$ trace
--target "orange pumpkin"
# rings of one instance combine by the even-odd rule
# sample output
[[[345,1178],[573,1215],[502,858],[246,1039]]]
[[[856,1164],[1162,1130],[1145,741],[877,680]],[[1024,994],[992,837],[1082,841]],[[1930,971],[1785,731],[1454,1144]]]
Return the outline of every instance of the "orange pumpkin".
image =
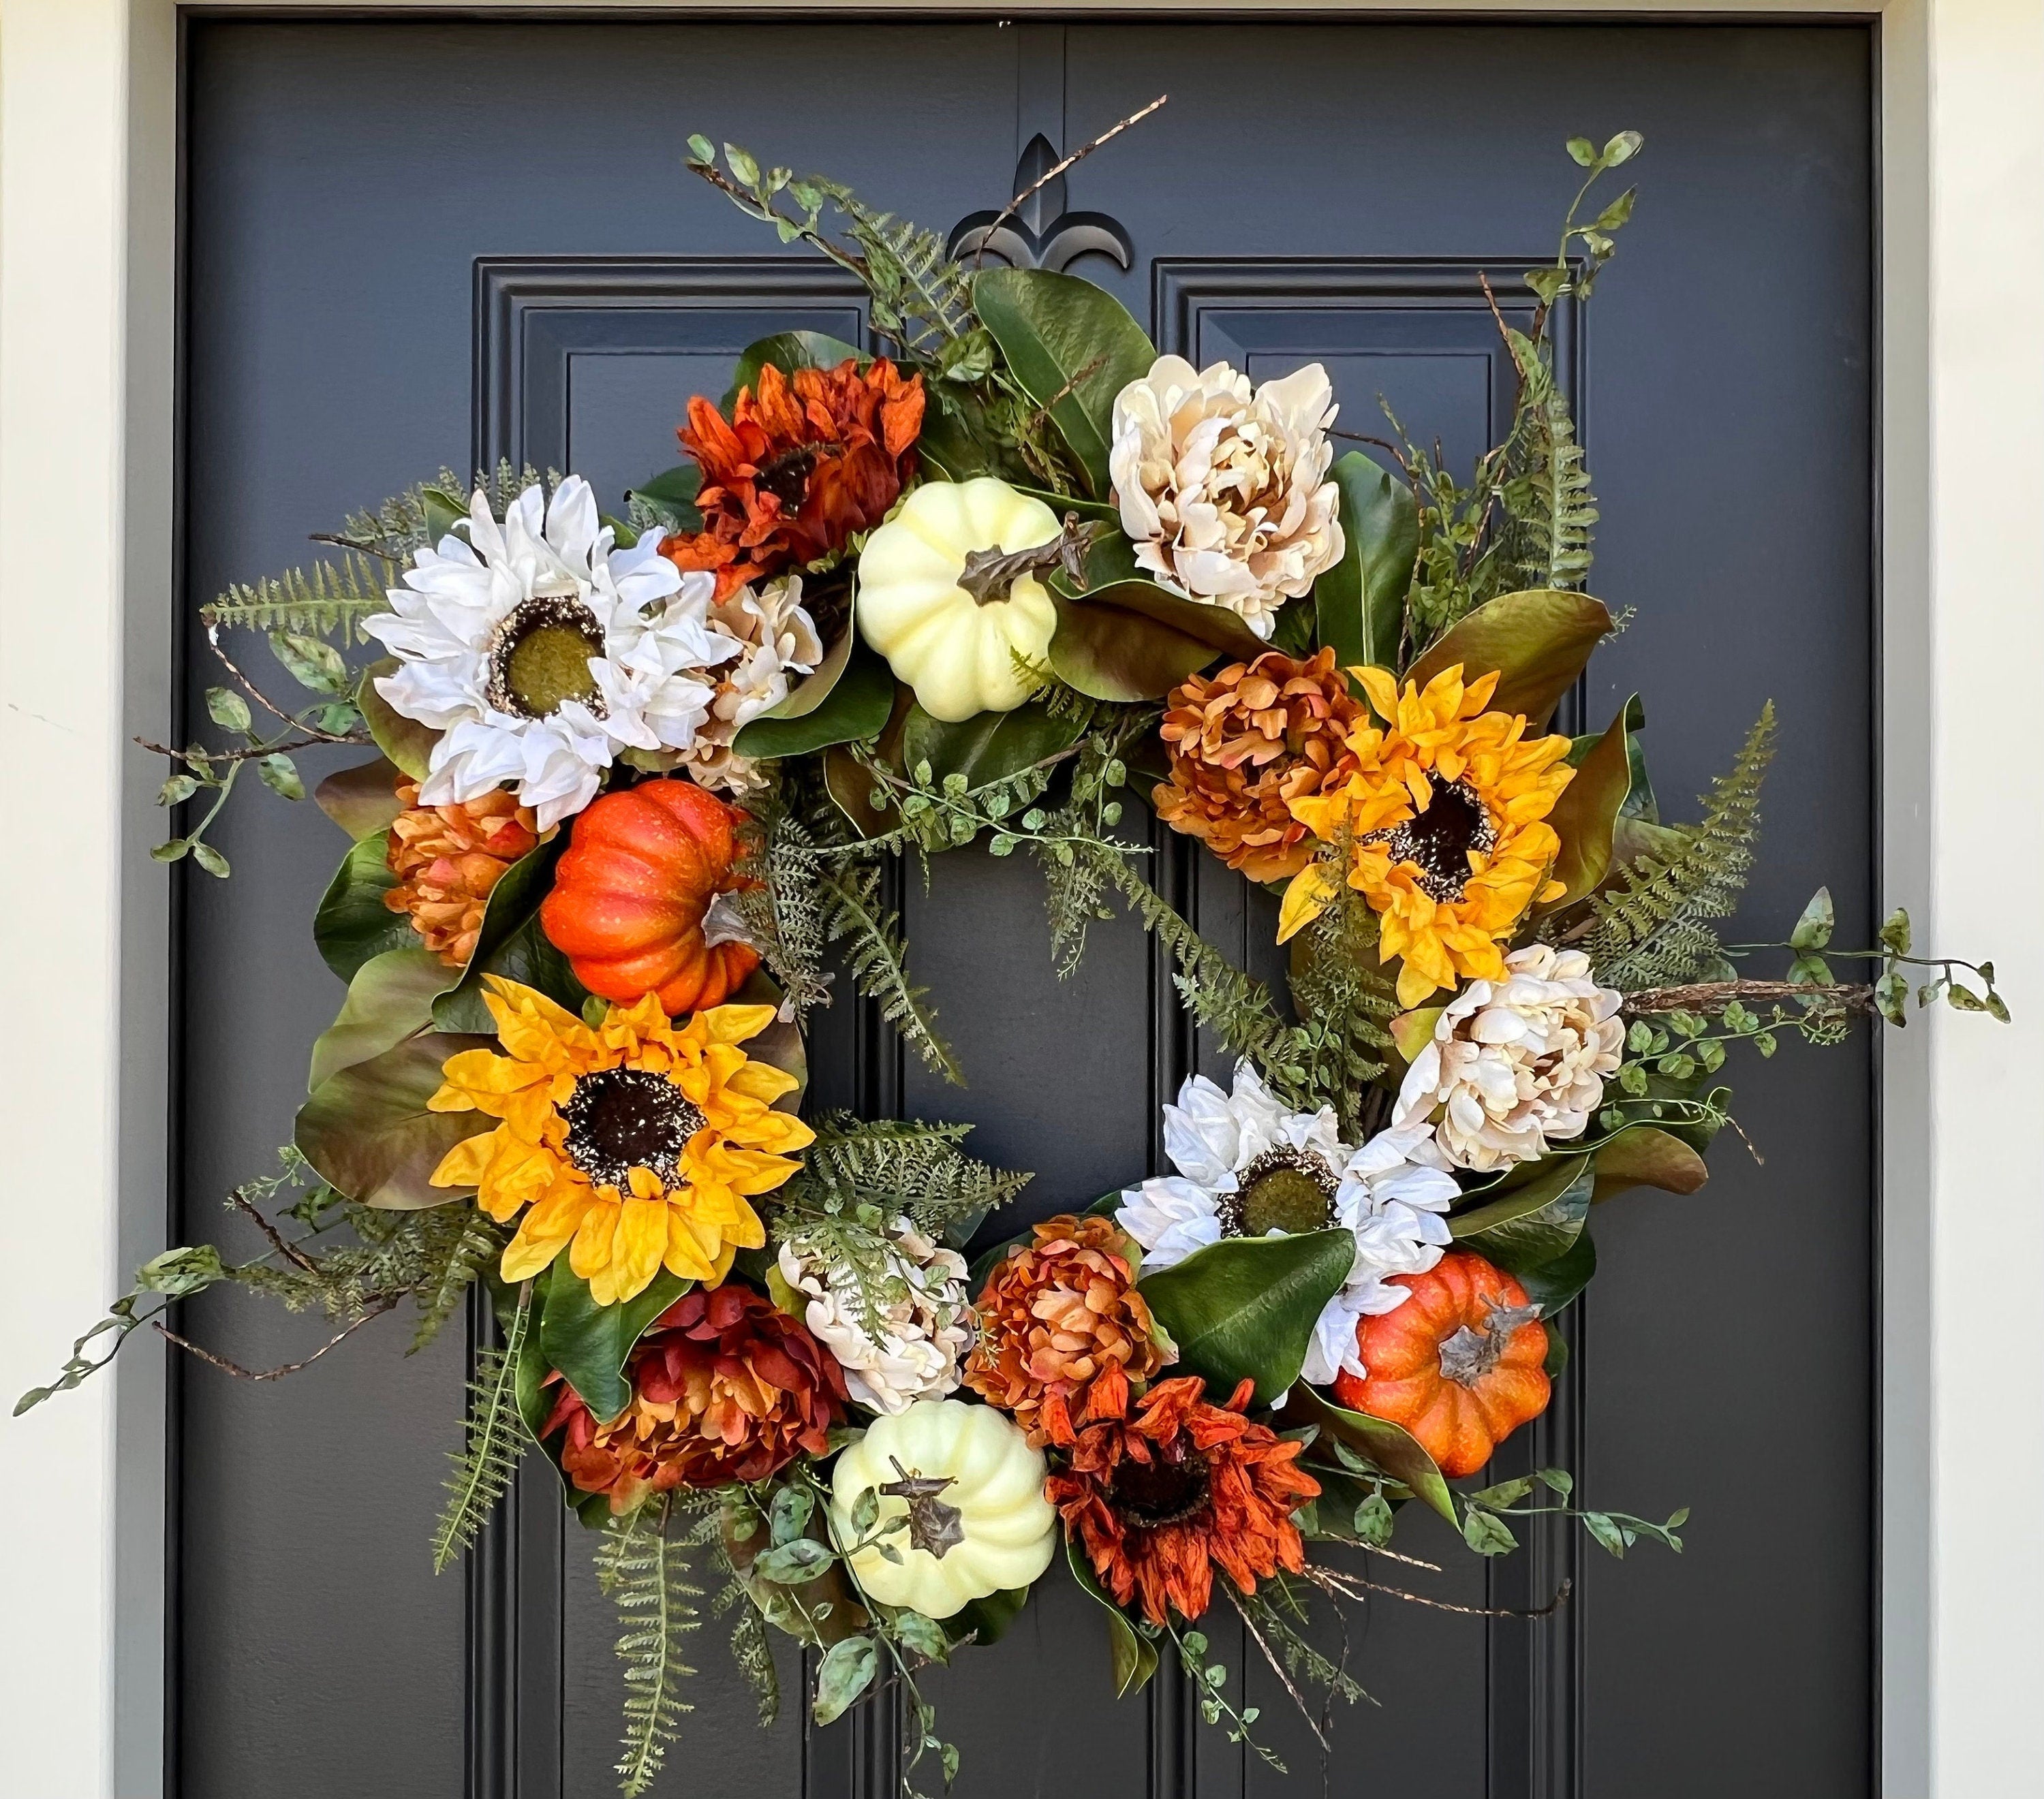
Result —
[[[747,816],[690,781],[663,778],[600,796],[578,816],[540,915],[545,934],[569,959],[576,977],[594,995],[628,1004],[652,992],[670,1016],[722,1004],[759,965],[758,953],[743,943],[706,943],[703,921],[713,896],[735,886],[736,830]]]
[[[1472,1251],[1453,1251],[1427,1273],[1393,1277],[1389,1283],[1408,1288],[1410,1297],[1393,1311],[1362,1319],[1358,1330],[1358,1353],[1367,1373],[1362,1378],[1344,1372],[1335,1381],[1335,1395],[1344,1406],[1397,1423],[1412,1433],[1449,1477],[1471,1475],[1485,1465],[1497,1443],[1546,1408],[1551,1389],[1543,1367],[1548,1348],[1546,1334],[1523,1287],[1504,1271]]]

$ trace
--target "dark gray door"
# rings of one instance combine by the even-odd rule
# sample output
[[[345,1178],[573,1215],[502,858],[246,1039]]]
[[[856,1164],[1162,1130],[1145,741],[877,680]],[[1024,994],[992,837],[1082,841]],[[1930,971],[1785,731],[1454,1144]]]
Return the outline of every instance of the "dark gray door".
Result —
[[[1464,468],[1499,427],[1506,381],[1476,272],[1523,312],[1520,270],[1548,255],[1570,182],[1562,137],[1642,128],[1643,198],[1616,267],[1564,344],[1604,512],[1594,590],[1638,615],[1591,670],[1588,716],[1642,689],[1662,795],[1697,792],[1770,694],[1785,720],[1748,934],[1775,934],[1815,884],[1831,881],[1846,936],[1865,940],[1872,857],[1871,46],[1864,26],[901,22],[193,23],[189,35],[185,607],[304,554],[305,534],[439,466],[507,455],[586,473],[605,497],[668,462],[685,396],[720,390],[736,351],[771,328],[862,332],[859,297],[818,264],[787,257],[679,166],[691,130],[848,179],[875,201],[936,227],[1005,201],[1028,140],[1076,144],[1162,91],[1170,105],[1070,177],[1067,204],[1120,221],[1133,266],[1085,259],[1170,348],[1269,373],[1317,357],[1334,370],[1347,429],[1374,432],[1379,393]],[[1381,1603],[1353,1627],[1351,1659],[1377,1701],[1341,1719],[1327,1790],[1441,1799],[1863,1794],[1872,1758],[1873,1112],[1865,1053],[1784,1054],[1739,1110],[1764,1169],[1727,1137],[1698,1199],[1635,1195],[1596,1221],[1603,1276],[1573,1320],[1576,1354],[1554,1410],[1514,1452],[1573,1467],[1591,1502],[1655,1513],[1692,1506],[1687,1554],[1588,1560],[1561,1534],[1487,1569],[1415,1522],[1400,1547],[1450,1559],[1430,1590],[1460,1603],[1520,1603],[1572,1575],[1575,1602],[1538,1626]],[[583,1799],[608,1793],[618,1691],[610,1623],[543,1470],[467,1575],[431,1578],[425,1544],[462,1408],[459,1333],[410,1362],[392,1324],[279,1389],[177,1370],[175,1762],[185,1798]],[[964,1094],[939,1089],[855,1010],[827,1015],[814,1061],[824,1101],[975,1120],[982,1154],[1039,1171],[1020,1210],[1041,1216],[1153,1169],[1158,1112],[1194,1053],[1151,949],[1132,927],[1102,928],[1076,984],[1055,982],[1029,871],[966,851],[903,893],[915,946],[972,1078]],[[228,1229],[217,1201],[287,1133],[309,1045],[339,1001],[306,926],[340,844],[310,807],[245,807],[223,841],[237,872],[222,885],[182,867],[179,1239]],[[936,1681],[969,1796],[1310,1793],[1320,1770],[1270,1680],[1252,1670],[1252,1697],[1295,1771],[1289,1786],[1197,1724],[1175,1679],[1118,1706],[1089,1602],[1054,1582],[1008,1640]],[[762,1733],[709,1621],[701,1636],[695,1712],[667,1781],[673,1793],[886,1799],[893,1734],[881,1717],[805,1729],[797,1699]],[[1266,965],[1271,917],[1176,842],[1159,843],[1159,872],[1216,940]],[[314,1338],[231,1297],[194,1306],[197,1335],[254,1365]],[[1217,1626],[1217,1655],[1238,1670],[1251,1659]]]

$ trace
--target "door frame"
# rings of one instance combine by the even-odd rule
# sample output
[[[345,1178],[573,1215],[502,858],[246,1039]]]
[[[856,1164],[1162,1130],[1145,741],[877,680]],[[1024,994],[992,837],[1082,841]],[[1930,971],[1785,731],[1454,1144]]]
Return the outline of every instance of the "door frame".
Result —
[[[1882,1044],[1880,1156],[1879,1372],[1880,1790],[1890,1799],[1972,1799],[2030,1763],[2034,1620],[2044,1613],[2044,1555],[2013,1496],[2044,1489],[2044,1414],[2031,1379],[2035,1302],[2024,1287],[1984,1306],[1968,1252],[2023,1271],[2044,1264],[2038,1172],[2003,1120],[2033,1116],[2044,1085],[2044,953],[2015,938],[2032,907],[1995,901],[2044,890],[2044,800],[2019,787],[2036,701],[2044,686],[2044,594],[2024,493],[2044,415],[2044,340],[2029,319],[2044,271],[2044,7],[2035,0],[1691,0],[1678,9],[1623,0],[1472,9],[1431,0],[1306,3],[1278,16],[1863,18],[1877,32],[1881,473],[1877,497],[1882,903],[1908,905],[1923,941],[1998,957],[2016,1025],[1929,1018]],[[178,0],[6,0],[0,25],[0,729],[13,870],[0,990],[17,1043],[0,1095],[10,1178],[6,1242],[30,1271],[0,1309],[0,1372],[10,1394],[44,1379],[60,1348],[163,1241],[167,1195],[170,882],[148,855],[156,774],[128,740],[167,731],[174,620]],[[166,1389],[160,1344],[138,1341],[115,1371],[0,1431],[0,1532],[13,1627],[0,1633],[0,1704],[21,1790],[77,1799],[156,1799],[163,1789]],[[966,0],[947,6],[808,1],[728,11],[1208,15],[1255,7]],[[617,12],[598,0],[503,0],[464,10],[430,0],[349,0],[348,15]],[[334,10],[318,0],[211,0],[209,13]],[[1822,1529],[1822,1494],[1783,1514],[1784,1529]],[[695,0],[641,0],[640,15],[713,10]]]

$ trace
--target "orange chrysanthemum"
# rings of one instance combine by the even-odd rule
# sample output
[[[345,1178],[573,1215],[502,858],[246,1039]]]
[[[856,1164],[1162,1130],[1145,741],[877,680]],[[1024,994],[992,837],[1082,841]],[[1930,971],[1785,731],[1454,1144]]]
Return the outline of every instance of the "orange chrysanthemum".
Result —
[[[1500,677],[1493,671],[1465,684],[1459,663],[1435,676],[1423,691],[1378,668],[1355,669],[1385,729],[1363,720],[1347,739],[1354,772],[1328,791],[1292,801],[1292,815],[1325,843],[1347,834],[1353,845],[1347,880],[1381,916],[1380,960],[1402,959],[1397,995],[1408,1009],[1462,978],[1504,979],[1503,942],[1536,899],[1558,898],[1563,888],[1547,878],[1561,845],[1546,817],[1574,773],[1566,763],[1570,741],[1560,735],[1529,739],[1525,716],[1485,710]],[[1325,862],[1313,862],[1294,877],[1284,897],[1278,941],[1285,941],[1327,907],[1336,881]]]
[[[1050,1439],[1067,1461],[1049,1476],[1045,1490],[1070,1534],[1078,1538],[1105,1589],[1122,1605],[1139,1597],[1145,1617],[1162,1627],[1174,1611],[1187,1621],[1199,1618],[1210,1603],[1212,1567],[1218,1565],[1244,1594],[1281,1571],[1298,1573],[1304,1566],[1304,1544],[1291,1514],[1321,1490],[1295,1463],[1304,1447],[1245,1417],[1254,1383],[1244,1379],[1224,1407],[1204,1401],[1199,1377],[1179,1377],[1160,1383],[1140,1398],[1134,1420],[1105,1418],[1074,1431],[1066,1425]]]
[[[1230,867],[1259,882],[1296,875],[1313,854],[1311,834],[1290,811],[1290,801],[1316,793],[1340,773],[1347,732],[1363,715],[1329,646],[1304,662],[1274,650],[1208,676],[1196,674],[1170,693],[1159,733],[1170,754],[1170,780],[1153,789],[1152,802],[1158,817],[1176,830],[1199,838]]]
[[[617,1420],[599,1421],[564,1379],[541,1437],[565,1429],[560,1452],[562,1467],[578,1490],[607,1494],[613,1513],[629,1513],[650,1493],[766,1479],[799,1454],[825,1455],[829,1428],[841,1418],[847,1394],[842,1367],[803,1325],[755,1292],[734,1284],[686,1293],[657,1319],[632,1352],[625,1371],[633,1397]]]
[[[623,1302],[644,1291],[659,1268],[712,1287],[723,1280],[738,1249],[763,1247],[765,1228],[747,1200],[782,1186],[797,1167],[786,1153],[814,1141],[811,1129],[774,1103],[797,1087],[796,1077],[739,1049],[774,1020],[771,1006],[721,1006],[670,1022],[652,993],[628,1008],[613,1005],[594,1029],[536,991],[497,976],[485,976],[485,1002],[496,1022],[502,1054],[482,1048],[448,1057],[440,1088],[426,1103],[430,1111],[480,1110],[502,1121],[494,1130],[457,1143],[434,1171],[433,1185],[477,1187],[477,1204],[501,1222],[524,1214],[501,1263],[502,1279],[516,1283],[538,1274],[566,1248],[570,1267],[600,1306]]]
[[[386,862],[399,883],[382,896],[389,911],[406,914],[425,946],[449,966],[463,966],[474,953],[488,897],[504,873],[539,842],[535,814],[506,791],[497,790],[463,804],[420,807],[417,784],[407,781],[396,788],[402,810],[390,827]]]
[[[705,522],[699,532],[668,537],[661,552],[683,570],[713,570],[718,603],[745,585],[836,556],[853,536],[879,524],[914,474],[925,398],[920,373],[905,377],[883,357],[861,369],[855,359],[828,370],[800,368],[790,378],[770,364],[761,368],[755,388],[740,389],[728,421],[702,396],[690,400],[688,424],[678,432],[682,445],[702,468],[702,485],[695,500]]]
[[[1041,1446],[1054,1417],[1068,1433],[1071,1419],[1123,1416],[1132,1382],[1145,1382],[1174,1356],[1157,1341],[1152,1315],[1135,1286],[1141,1252],[1110,1217],[1062,1215],[1035,1225],[1030,1242],[1014,1246],[989,1273],[976,1308],[981,1332],[964,1373],[965,1383],[990,1403],[1012,1413],[1035,1445]]]

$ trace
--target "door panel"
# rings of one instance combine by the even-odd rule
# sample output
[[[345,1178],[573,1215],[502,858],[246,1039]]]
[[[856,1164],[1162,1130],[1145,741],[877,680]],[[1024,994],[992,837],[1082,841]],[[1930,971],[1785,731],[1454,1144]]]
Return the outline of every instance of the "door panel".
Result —
[[[1083,259],[1174,351],[1270,375],[1318,358],[1335,376],[1345,432],[1385,436],[1378,397],[1464,473],[1508,411],[1511,381],[1477,274],[1517,323],[1566,193],[1564,128],[1643,129],[1642,205],[1594,307],[1558,324],[1603,509],[1596,590],[1639,615],[1593,668],[1577,716],[1594,726],[1642,687],[1662,801],[1679,815],[1771,692],[1783,706],[1785,753],[1769,796],[1769,852],[1740,934],[1776,935],[1818,879],[1831,880],[1846,934],[1868,930],[1871,810],[1869,39],[1862,27],[713,22],[407,25],[207,21],[189,36],[186,603],[305,555],[304,534],[439,466],[506,457],[588,474],[604,504],[676,458],[672,430],[689,393],[720,393],[743,343],[796,326],[864,342],[859,292],[822,262],[788,255],[679,167],[690,130],[848,179],[872,201],[936,228],[1005,201],[1030,136],[1077,144],[1164,90],[1172,103],[1066,177],[1066,205],[1112,216],[1133,243],[1132,267]],[[1696,1512],[1688,1555],[1589,1561],[1564,1529],[1533,1529],[1520,1556],[1479,1564],[1430,1518],[1401,1523],[1398,1548],[1447,1563],[1439,1578],[1374,1559],[1368,1576],[1461,1605],[1542,1605],[1570,1577],[1576,1602],[1546,1622],[1470,1617],[1383,1598],[1348,1624],[1349,1663],[1376,1701],[1335,1720],[1330,1790],[1447,1799],[1863,1793],[1870,1743],[1870,1092],[1863,1051],[1783,1055],[1740,1107],[1764,1171],[1727,1141],[1700,1199],[1635,1195],[1595,1222],[1604,1274],[1567,1323],[1577,1352],[1550,1414],[1509,1448],[1508,1467],[1572,1466],[1593,1504]],[[532,1468],[464,1576],[429,1581],[423,1545],[461,1404],[459,1333],[410,1362],[388,1325],[276,1391],[180,1370],[179,1770],[191,1799],[357,1793],[565,1799],[610,1793],[618,1698],[613,1625],[548,1468]],[[968,850],[897,882],[915,953],[971,1084],[943,1087],[855,1005],[820,1018],[816,1103],[970,1120],[980,1154],[1037,1172],[1016,1221],[1080,1204],[1161,1165],[1158,1108],[1192,1065],[1224,1072],[1178,1014],[1166,967],[1125,919],[1098,926],[1083,970],[1058,983],[1031,870]],[[230,883],[180,876],[182,1231],[233,1233],[215,1206],[288,1128],[305,1050],[339,999],[305,929],[339,844],[311,809],[255,804],[229,821]],[[932,1679],[974,1798],[1095,1791],[1278,1797],[1320,1772],[1312,1738],[1224,1609],[1207,1628],[1293,1772],[1289,1784],[1204,1726],[1168,1669],[1143,1699],[1115,1703],[1091,1603],[1059,1577],[1005,1641]],[[799,1657],[783,1653],[784,1717],[765,1733],[707,1616],[672,1791],[887,1799],[895,1724],[866,1710],[823,1732],[802,1724]],[[1243,965],[1278,979],[1272,905],[1131,807],[1166,891]],[[252,1366],[315,1347],[319,1329],[209,1295],[190,1308],[197,1336]],[[1772,1498],[1823,1494],[1821,1521]]]

